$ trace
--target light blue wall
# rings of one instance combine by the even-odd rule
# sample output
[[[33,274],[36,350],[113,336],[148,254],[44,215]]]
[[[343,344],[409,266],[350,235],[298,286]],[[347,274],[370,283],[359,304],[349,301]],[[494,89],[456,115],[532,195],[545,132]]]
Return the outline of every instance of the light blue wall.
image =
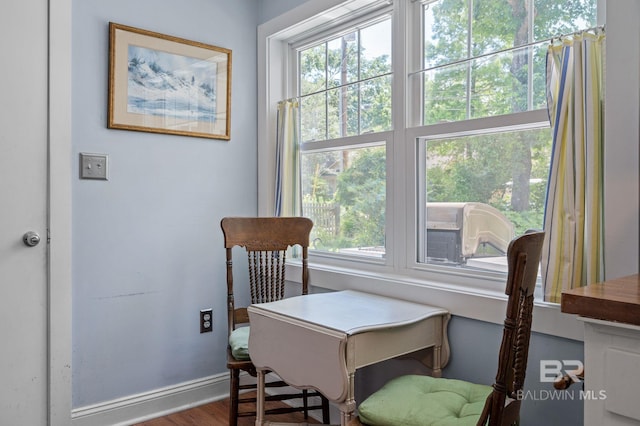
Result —
[[[79,180],[77,169],[73,176],[73,407],[79,407],[226,372],[226,296],[223,243],[219,222],[224,215],[251,215],[257,212],[256,83],[256,34],[258,11],[256,0],[135,0],[75,0],[73,4],[73,144],[74,165],[80,152],[109,154],[110,181]],[[233,56],[231,121],[231,141],[226,141],[107,129],[108,28],[110,21],[232,49]],[[199,310],[208,307],[214,310],[214,333],[199,334]]]

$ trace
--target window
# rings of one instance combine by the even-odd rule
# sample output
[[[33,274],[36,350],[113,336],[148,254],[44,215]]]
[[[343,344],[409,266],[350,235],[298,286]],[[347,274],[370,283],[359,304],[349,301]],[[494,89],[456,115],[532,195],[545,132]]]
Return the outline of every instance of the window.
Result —
[[[545,195],[552,141],[548,122],[542,124],[536,111],[546,107],[545,76],[546,47],[550,37],[595,26],[596,1],[584,0],[549,1],[545,0],[504,1],[488,0],[434,0],[421,4],[422,32],[421,69],[411,73],[421,87],[422,121],[417,144],[418,172],[418,222],[417,261],[421,263],[490,270],[506,271],[506,250],[511,239],[529,229],[542,229]]]
[[[481,281],[501,283],[508,241],[529,229],[541,228],[552,140],[546,109],[545,64],[546,47],[552,37],[596,26],[597,0],[345,0],[340,6],[342,15],[331,9],[280,33],[276,42],[287,46],[288,54],[276,54],[270,67],[269,92],[280,93],[280,99],[296,97],[299,101],[300,145],[303,214],[315,221],[310,255],[324,262],[375,272],[382,270],[401,276],[464,285]],[[281,78],[283,70],[291,71],[292,78]],[[309,2],[309,8],[318,7],[321,2]]]
[[[336,35],[296,48],[300,110],[302,201],[303,214],[314,221],[311,249],[320,252],[329,252],[381,259],[385,254],[386,167],[386,139],[392,127],[391,119],[392,103],[391,18],[384,15],[348,28]]]

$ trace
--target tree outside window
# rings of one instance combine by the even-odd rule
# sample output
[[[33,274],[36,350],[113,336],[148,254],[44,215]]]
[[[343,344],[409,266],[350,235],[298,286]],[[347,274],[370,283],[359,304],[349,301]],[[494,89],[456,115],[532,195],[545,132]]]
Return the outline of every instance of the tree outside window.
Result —
[[[385,17],[336,37],[299,51],[299,74],[302,156],[303,213],[314,221],[312,249],[381,257],[385,252],[386,171],[386,154],[384,142],[362,145],[356,138],[361,135],[391,130],[391,81],[391,20]],[[319,147],[317,142],[331,140],[331,148]]]
[[[424,69],[421,73],[423,92],[423,118],[427,134],[429,125],[465,121],[518,113],[546,108],[545,75],[545,61],[546,47],[550,37],[595,26],[596,3],[590,0],[551,1],[547,0],[438,0],[423,4],[424,38]],[[551,135],[548,128],[539,129],[539,124],[532,123],[521,130],[476,129],[467,136],[426,138],[422,149],[425,174],[423,184],[426,202],[454,202],[481,203],[497,209],[514,228],[514,236],[533,228],[542,228],[546,185],[551,149]],[[425,218],[426,236],[421,240],[427,245],[422,260],[430,263],[442,261],[440,257],[431,258],[429,237],[429,211],[421,216]],[[459,234],[456,244],[465,245]],[[432,243],[442,244],[441,240],[432,238]],[[466,225],[460,221],[456,226],[461,229]],[[481,252],[470,256],[482,256]]]
[[[443,239],[429,236],[429,205],[448,203],[470,203],[487,206],[486,212],[496,211],[516,236],[531,228],[541,228],[551,148],[550,130],[536,122],[524,123],[518,117],[518,126],[503,126],[513,117],[546,108],[545,67],[546,47],[551,37],[593,27],[596,21],[596,0],[438,0],[412,3],[422,12],[422,34],[408,34],[423,40],[419,63],[422,69],[410,71],[410,79],[418,79],[421,95],[419,128],[423,135],[416,151],[421,173],[418,177],[419,261],[430,263],[443,261],[428,255]],[[400,166],[388,164],[385,139],[361,144],[361,135],[392,131],[392,102],[391,21],[388,17],[363,24],[298,50],[298,55],[303,194],[303,213],[315,220],[313,248],[326,251],[384,256],[387,169]],[[504,247],[481,246],[471,257],[501,256]],[[445,261],[456,266],[467,265],[468,258],[458,254]],[[501,128],[492,127],[501,115]],[[416,143],[397,140],[393,143]]]

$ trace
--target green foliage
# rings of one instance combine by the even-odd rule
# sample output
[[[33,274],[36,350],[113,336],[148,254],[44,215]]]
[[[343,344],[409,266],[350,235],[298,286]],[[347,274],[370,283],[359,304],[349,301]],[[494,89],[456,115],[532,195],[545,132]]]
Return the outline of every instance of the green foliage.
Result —
[[[425,123],[429,124],[518,112],[545,107],[545,44],[523,48],[491,55],[492,53],[544,41],[553,36],[571,32],[595,25],[595,0],[487,0],[470,2],[466,0],[440,0],[429,4],[426,10],[426,22],[433,24],[426,30],[425,45],[425,67],[440,67],[425,74],[424,82],[425,108]],[[487,55],[474,61],[470,58]],[[469,4],[474,5],[470,13]],[[528,28],[533,21],[533,29]]]
[[[543,211],[531,211],[523,212],[503,211],[503,214],[513,223],[516,235],[520,235],[524,234],[527,230],[536,229],[542,229],[542,225]]]
[[[525,45],[560,34],[572,32],[595,23],[595,2],[591,0],[508,0],[487,0],[470,2],[466,0],[440,0],[428,5],[425,21],[433,23],[425,37],[425,67],[438,66],[424,76],[424,119],[427,124],[514,113],[545,106],[545,46],[519,49],[466,61],[461,60]],[[548,131],[529,131],[434,141],[428,142],[428,154],[435,162],[427,171],[427,200],[432,201],[476,201],[493,205],[510,216],[518,229],[541,226],[544,206],[544,192],[550,157],[550,136]],[[529,38],[529,22],[533,22],[533,39]],[[542,184],[529,185],[542,179]]]
[[[434,163],[427,169],[427,201],[462,202],[479,202],[491,205],[511,217],[517,229],[522,230],[541,227],[550,154],[550,133],[548,129],[491,134],[440,140],[427,142],[428,161]],[[530,169],[523,170],[522,161],[533,164]],[[522,175],[519,184],[514,177],[519,171]],[[519,162],[518,157],[524,153],[526,157]]]
[[[308,171],[303,175],[304,183],[303,205],[308,209],[302,213],[312,218],[316,224],[313,231],[312,240],[315,248],[326,250],[337,250],[341,248],[379,246],[384,246],[384,237],[386,198],[386,175],[385,146],[333,152],[314,153],[303,156],[303,170]],[[334,205],[340,206],[335,223],[324,224],[328,217],[327,209]],[[339,226],[336,233],[331,228],[335,225]],[[337,171],[344,168],[342,172]]]
[[[341,223],[340,236],[345,242],[345,247],[384,246],[384,237],[386,194],[386,170],[385,151],[384,147],[356,150],[350,166],[339,176],[337,184],[336,201],[341,205]]]
[[[530,46],[535,42],[595,25],[596,0],[437,0],[426,4],[424,20],[431,25],[425,29],[423,68],[432,68],[422,76],[424,125],[516,113],[546,107],[545,78],[546,43]],[[541,228],[552,139],[548,129],[532,129],[427,141],[426,201],[484,202],[498,208],[512,221],[519,235],[529,228]],[[306,141],[343,137],[391,129],[391,58],[385,54],[371,59],[357,46],[362,46],[363,31],[357,30],[300,52],[301,140]],[[322,229],[314,230],[324,249],[384,245],[386,189],[386,156],[384,147],[369,149],[326,151],[303,155],[302,174],[305,200],[314,203],[335,202],[340,204],[339,232],[335,234]]]
[[[342,166],[341,163],[342,151],[328,151],[302,155],[302,177],[303,199],[304,201],[316,203],[327,203],[334,201],[335,185],[335,180],[339,170]]]
[[[495,167],[501,163],[507,152],[512,149],[513,142],[503,135],[484,136],[442,140],[428,142],[428,153],[442,159],[439,167],[431,167],[427,172],[427,201],[472,202],[482,202],[487,203],[495,192],[503,187],[510,178],[510,172],[509,167]]]
[[[356,31],[304,50],[300,54],[301,136],[302,141],[322,140],[357,135],[371,131],[383,131],[391,128],[391,98],[390,55],[384,54],[371,58],[366,55],[366,48],[358,48],[358,41],[361,31]]]

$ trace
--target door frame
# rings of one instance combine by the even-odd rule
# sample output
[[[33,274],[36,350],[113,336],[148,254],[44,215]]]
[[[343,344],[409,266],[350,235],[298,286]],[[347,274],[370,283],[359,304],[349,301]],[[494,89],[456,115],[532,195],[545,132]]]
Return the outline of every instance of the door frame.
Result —
[[[47,0],[44,7],[48,7],[49,26],[48,30],[49,56],[48,73],[48,171],[47,206],[48,216],[47,231],[49,243],[48,258],[48,320],[47,341],[48,353],[47,357],[48,379],[48,424],[52,426],[66,426],[71,424],[72,394],[72,302],[71,189],[73,164],[71,151],[72,123],[71,83],[72,63],[72,0]]]

